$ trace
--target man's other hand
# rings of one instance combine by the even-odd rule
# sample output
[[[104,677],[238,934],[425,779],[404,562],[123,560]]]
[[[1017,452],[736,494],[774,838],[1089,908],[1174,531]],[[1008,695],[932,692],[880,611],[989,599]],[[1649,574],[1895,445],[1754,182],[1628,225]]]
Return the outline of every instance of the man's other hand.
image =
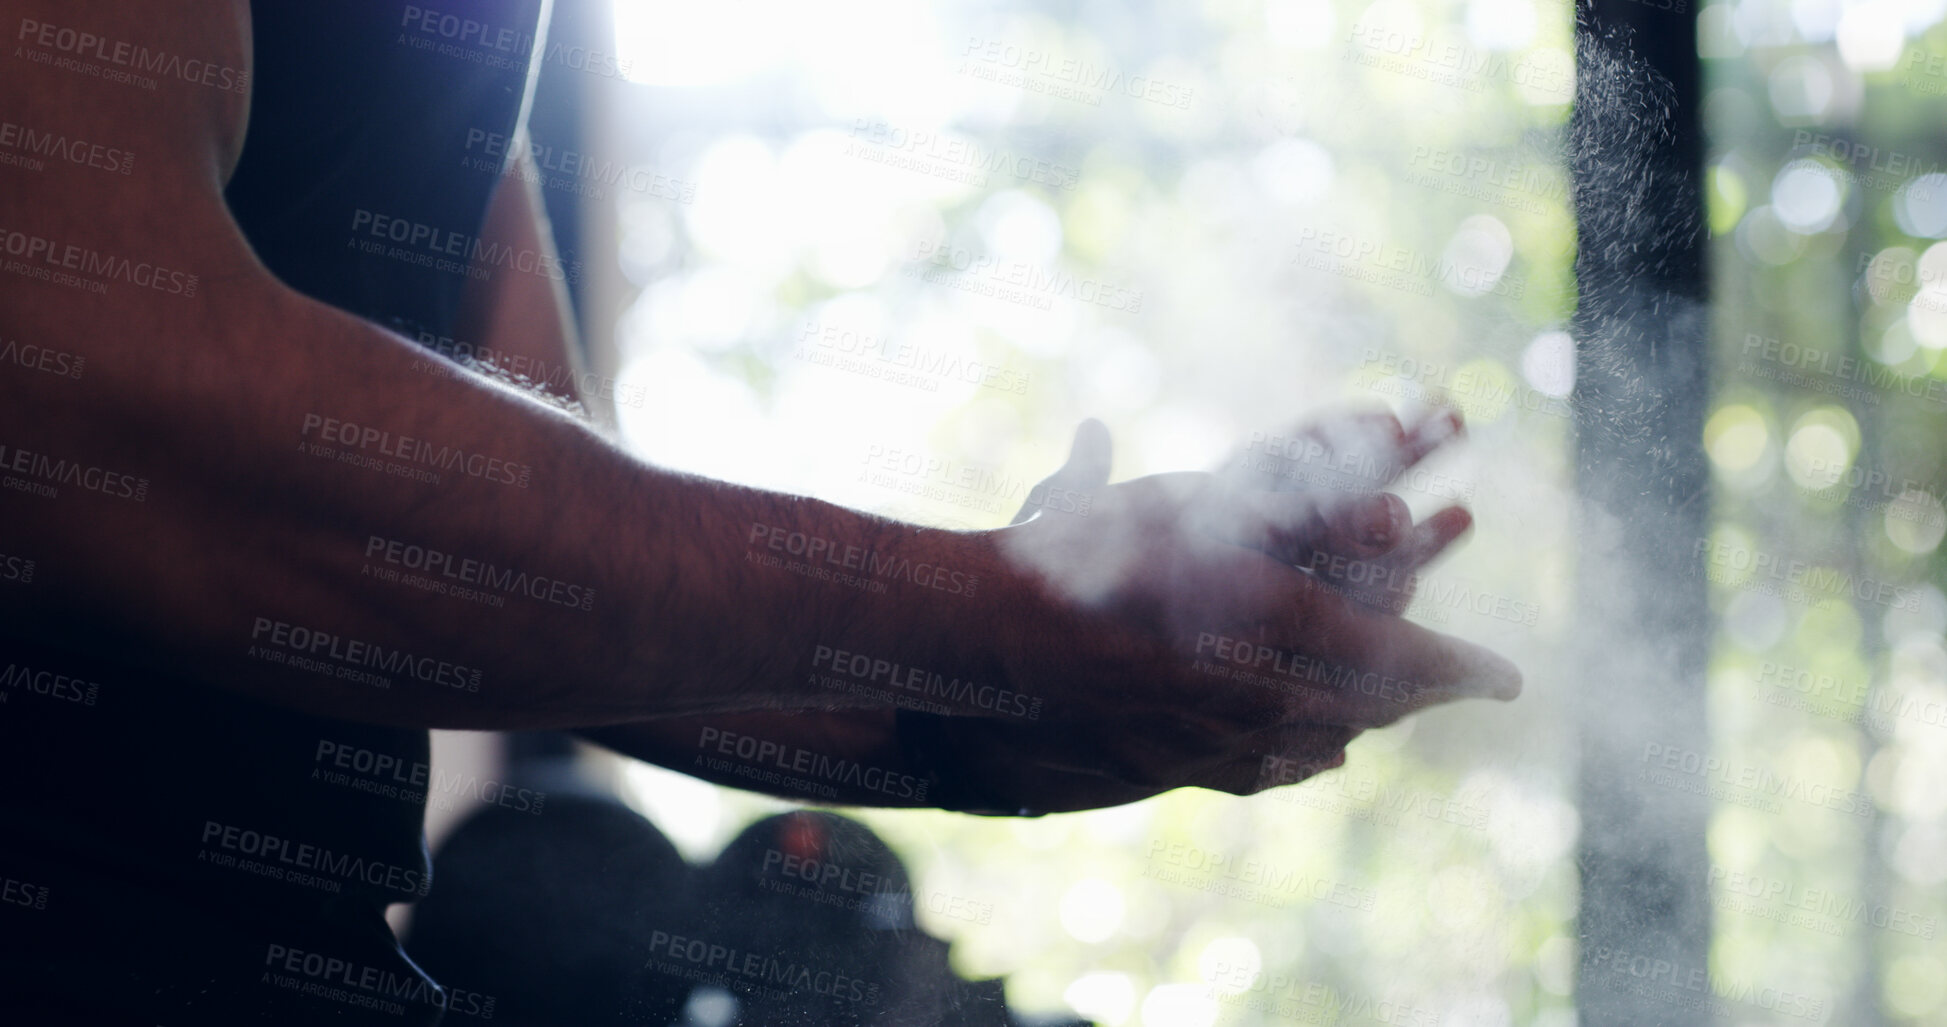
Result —
[[[1109,486],[1110,440],[1100,422],[1083,422],[1064,466],[1035,488],[1013,525],[994,533],[1025,588],[1001,606],[994,661],[1005,688],[1042,700],[1037,721],[901,714],[901,734],[965,808],[997,813],[1114,805],[1187,784],[1246,795],[1338,766],[1352,736],[1439,702],[1470,697],[1514,698],[1520,691],[1520,672],[1491,652],[1400,619],[1415,573],[1447,548],[1471,523],[1464,509],[1448,508],[1414,526],[1399,498],[1377,491],[1460,431],[1459,418],[1439,413],[1406,429],[1392,415],[1350,414],[1309,425],[1286,462],[1308,457],[1320,474],[1291,474],[1291,465],[1234,463],[1220,474],[1165,474]],[[1408,585],[1369,595],[1300,568],[1343,569],[1348,560],[1381,565]]]

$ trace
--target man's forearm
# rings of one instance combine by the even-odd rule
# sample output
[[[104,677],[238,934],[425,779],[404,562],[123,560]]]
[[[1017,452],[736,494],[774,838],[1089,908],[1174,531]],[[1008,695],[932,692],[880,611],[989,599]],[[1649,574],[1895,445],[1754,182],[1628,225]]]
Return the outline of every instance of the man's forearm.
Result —
[[[591,725],[662,716],[757,709],[882,706],[869,694],[808,684],[806,667],[821,645],[871,650],[919,644],[912,622],[965,623],[997,566],[973,537],[921,531],[836,507],[661,471],[624,455],[572,418],[440,362],[376,327],[241,273],[213,284],[204,297],[122,314],[150,326],[152,343],[128,344],[131,326],[98,311],[77,319],[63,303],[32,303],[29,284],[8,285],[10,308],[40,315],[10,327],[64,333],[76,349],[94,353],[86,388],[54,388],[10,373],[0,385],[0,468],[31,483],[62,461],[146,480],[140,498],[53,480],[55,498],[5,492],[7,546],[45,567],[32,592],[5,592],[9,622],[310,712],[373,722],[479,728]],[[903,616],[930,605],[943,608],[936,619]]]

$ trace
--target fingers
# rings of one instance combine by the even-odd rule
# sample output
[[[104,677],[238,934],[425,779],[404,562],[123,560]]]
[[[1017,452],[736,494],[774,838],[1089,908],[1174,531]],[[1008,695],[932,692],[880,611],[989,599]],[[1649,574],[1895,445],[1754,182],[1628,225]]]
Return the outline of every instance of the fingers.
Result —
[[[1459,411],[1452,408],[1436,408],[1415,419],[1413,426],[1405,432],[1396,454],[1402,471],[1415,465],[1447,442],[1464,435],[1464,421]]]
[[[1074,487],[1100,487],[1108,482],[1111,468],[1112,440],[1106,425],[1098,419],[1086,418],[1078,426],[1068,462],[1055,476]]]
[[[1413,529],[1407,540],[1389,554],[1389,558],[1408,568],[1416,570],[1429,564],[1469,530],[1474,522],[1472,516],[1466,509],[1459,507],[1448,507],[1434,514]]]
[[[1448,507],[1408,530],[1404,539],[1390,551],[1375,557],[1362,558],[1349,552],[1328,549],[1314,554],[1300,566],[1316,575],[1341,593],[1364,604],[1396,614],[1405,612],[1416,593],[1421,570],[1435,560],[1472,527],[1472,515],[1461,507]]]
[[[1218,481],[1194,527],[1208,535],[1275,556],[1283,562],[1309,567],[1315,558],[1374,560],[1406,543],[1413,549],[1395,556],[1388,569],[1415,568],[1434,558],[1466,528],[1453,514],[1442,514],[1431,526],[1415,530],[1404,502],[1379,490],[1464,430],[1458,411],[1437,408],[1410,419],[1410,426],[1387,411],[1363,411],[1339,414],[1304,425],[1287,436],[1256,436]],[[1396,611],[1406,604],[1396,595],[1377,604]]]
[[[1394,691],[1405,696],[1396,703],[1414,708],[1454,698],[1485,697],[1512,700],[1521,692],[1521,673],[1511,662],[1484,648],[1367,607],[1313,585],[1304,591],[1294,629],[1322,659],[1343,667],[1363,668],[1366,676],[1377,676],[1377,686],[1360,685],[1361,692],[1372,694]]]
[[[1046,504],[1048,490],[1090,493],[1107,485],[1112,461],[1112,441],[1106,426],[1097,419],[1087,418],[1078,425],[1068,457],[1064,464],[1029,492],[1029,496],[1009,524],[1020,524],[1030,519],[1041,509],[1057,509]]]
[[[1357,558],[1375,558],[1396,548],[1412,531],[1410,511],[1400,498],[1382,492],[1333,503],[1315,493],[1251,491],[1232,487],[1213,479],[1208,489],[1196,499],[1186,514],[1189,527],[1207,536],[1261,552],[1292,566],[1305,566],[1321,553],[1335,553]]]
[[[1465,431],[1460,414],[1453,409],[1434,409],[1405,423],[1390,412],[1368,411],[1339,414],[1295,427],[1283,435],[1256,436],[1240,455],[1228,476],[1243,486],[1276,491],[1314,490],[1330,494],[1363,494],[1384,488],[1404,472]]]
[[[1411,512],[1402,498],[1388,493],[1379,493],[1337,505],[1327,517],[1332,530],[1317,545],[1333,551],[1375,556],[1392,551],[1412,529]]]
[[[1265,689],[1277,704],[1276,721],[1314,721],[1364,727],[1382,726],[1432,704],[1473,697],[1513,700],[1521,691],[1521,674],[1512,663],[1484,648],[1433,631],[1341,596],[1307,575],[1295,572],[1276,581],[1239,581],[1238,599],[1255,609],[1246,621],[1257,626],[1235,632],[1256,634],[1255,640],[1210,632],[1198,636],[1198,656],[1222,670],[1230,685]]]
[[[1383,726],[1435,703],[1470,697],[1514,698],[1520,691],[1520,673],[1507,661],[1483,648],[1426,629],[1336,593],[1327,582],[1235,548],[1235,559],[1222,552],[1198,553],[1199,573],[1168,585],[1182,604],[1172,611],[1178,658],[1188,657],[1174,689],[1197,696],[1197,710],[1251,729],[1300,720],[1364,727]]]

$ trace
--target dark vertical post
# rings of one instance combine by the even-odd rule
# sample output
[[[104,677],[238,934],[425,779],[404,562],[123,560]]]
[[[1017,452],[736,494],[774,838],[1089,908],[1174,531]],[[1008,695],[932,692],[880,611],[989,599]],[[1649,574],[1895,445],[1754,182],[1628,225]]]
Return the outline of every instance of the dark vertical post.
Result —
[[[1581,502],[1576,696],[1581,814],[1578,1009],[1582,1027],[1707,1024],[1710,922],[1705,839],[1710,800],[1683,786],[1704,780],[1663,766],[1671,758],[1680,766],[1709,752],[1704,686],[1711,623],[1701,543],[1708,537],[1709,471],[1701,445],[1710,367],[1698,61],[1694,17],[1631,0],[1577,0],[1577,87],[1568,148],[1578,230],[1576,341],[1577,476]]]
[[[1841,1021],[1851,1027],[1880,1027],[1888,1022],[1880,987],[1886,946],[1885,931],[1859,929],[1855,943],[1857,963],[1853,986],[1842,1000],[1844,1012]],[[1856,871],[1858,898],[1869,909],[1892,908],[1891,881],[1882,840],[1885,825],[1883,812],[1876,811],[1873,817],[1863,822]],[[1844,509],[1844,533],[1850,553],[1847,570],[1857,581],[1875,574],[1864,555],[1870,551],[1870,535],[1880,530],[1876,509],[1849,502]],[[1869,468],[1888,466],[1881,446],[1886,420],[1877,407],[1853,397],[1846,405],[1860,426],[1862,443],[1854,466]],[[1853,607],[1865,629],[1858,652],[1867,667],[1882,667],[1886,655],[1884,609],[1878,604],[1855,598]],[[1859,728],[1861,766],[1869,765],[1880,750],[1880,732],[1870,716],[1861,717]],[[1855,315],[1849,341],[1854,359],[1871,360],[1859,344],[1858,319]],[[1876,689],[1891,688],[1890,668],[1874,671]],[[1860,248],[1850,245],[1841,252],[1847,258],[1855,257]]]

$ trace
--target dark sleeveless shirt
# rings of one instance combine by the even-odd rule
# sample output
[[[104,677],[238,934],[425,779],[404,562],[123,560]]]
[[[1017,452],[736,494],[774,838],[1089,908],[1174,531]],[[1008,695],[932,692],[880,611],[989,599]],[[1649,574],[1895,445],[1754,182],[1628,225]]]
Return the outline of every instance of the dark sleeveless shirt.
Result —
[[[318,718],[260,704],[172,675],[129,670],[86,651],[0,639],[0,930],[0,1012],[15,995],[84,1002],[156,1025],[250,1022],[414,1025],[438,1022],[449,998],[404,955],[382,917],[387,904],[417,900],[431,884],[422,823],[427,792],[434,786],[427,733]],[[256,253],[288,287],[411,337],[448,336],[466,283],[469,244],[479,230],[524,110],[541,54],[546,0],[254,0],[251,115],[243,154],[225,197]],[[481,1010],[478,998],[445,1011],[448,1024]],[[280,325],[263,325],[258,344],[281,346]]]

